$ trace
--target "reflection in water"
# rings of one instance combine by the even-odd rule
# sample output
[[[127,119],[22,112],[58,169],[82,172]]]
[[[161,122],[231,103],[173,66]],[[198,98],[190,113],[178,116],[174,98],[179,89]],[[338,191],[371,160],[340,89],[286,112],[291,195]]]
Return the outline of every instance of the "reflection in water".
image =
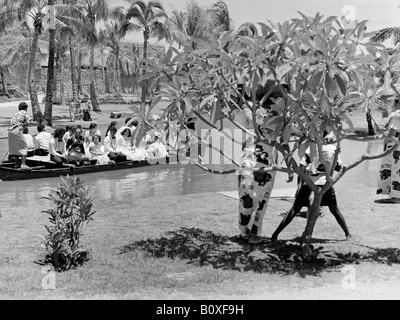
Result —
[[[97,200],[127,201],[146,198],[165,196],[183,195],[195,193],[227,191],[236,189],[236,174],[222,175],[216,175],[208,173],[193,165],[160,165],[134,169],[133,171],[123,170],[87,174],[80,176],[85,186],[90,187],[92,199]],[[10,181],[8,182],[0,181],[0,192],[1,196],[0,205],[3,207],[17,207],[28,206],[31,204],[43,204],[48,206],[48,201],[41,197],[47,197],[52,188],[56,188],[60,182],[60,178],[49,178],[20,181]]]
[[[210,192],[231,191],[237,189],[237,178],[235,173],[227,175],[219,175],[208,173],[193,165],[158,165],[139,168],[87,174],[81,176],[84,185],[90,187],[93,200],[130,201],[137,199],[166,196],[174,196]],[[60,178],[48,178],[20,181],[0,181],[0,204],[1,208],[28,207],[33,204],[43,205],[43,210],[49,206],[49,202],[41,197],[47,197],[51,188],[57,188]],[[359,185],[371,188],[371,192],[376,186],[376,179],[379,165],[381,160],[367,161],[346,173],[337,185],[345,188],[357,181]],[[341,156],[343,164],[348,164],[356,160],[364,153],[374,154],[382,151],[382,141],[371,142],[365,143],[345,140],[342,144],[342,151]],[[295,179],[292,183],[286,184],[287,174],[278,171],[274,188],[296,188]]]

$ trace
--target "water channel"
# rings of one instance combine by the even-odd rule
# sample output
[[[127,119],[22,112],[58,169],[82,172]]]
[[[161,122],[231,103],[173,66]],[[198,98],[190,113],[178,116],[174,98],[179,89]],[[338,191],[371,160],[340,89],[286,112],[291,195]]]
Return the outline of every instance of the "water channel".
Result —
[[[136,199],[150,198],[164,196],[179,196],[198,193],[232,191],[236,189],[237,179],[235,174],[219,175],[207,172],[193,165],[174,164],[170,165],[166,164],[132,169],[125,169],[114,171],[93,173],[80,175],[85,185],[91,187],[91,195],[94,201],[120,200],[129,201]],[[0,181],[0,206],[3,210],[8,208],[23,207],[27,208],[31,205],[45,200],[40,198],[47,196],[50,190],[58,186],[60,178],[44,178],[40,179],[15,181]],[[369,188],[372,196],[376,182],[380,159],[369,161],[365,161],[349,172],[336,184],[335,188],[342,189],[358,186]],[[364,153],[376,153],[382,151],[382,141],[368,142],[360,142],[346,140],[342,141],[342,150],[341,157],[344,165],[357,159]],[[296,188],[295,181],[291,183],[286,183],[287,174],[278,172],[274,188]],[[7,141],[1,138],[0,145],[1,158],[3,157]]]

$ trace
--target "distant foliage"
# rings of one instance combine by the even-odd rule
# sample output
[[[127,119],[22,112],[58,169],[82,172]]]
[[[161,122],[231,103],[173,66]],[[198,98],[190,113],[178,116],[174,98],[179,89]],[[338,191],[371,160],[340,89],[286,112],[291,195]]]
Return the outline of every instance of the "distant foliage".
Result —
[[[54,208],[44,211],[48,215],[48,219],[51,225],[46,227],[47,233],[44,242],[49,253],[46,257],[46,262],[52,263],[56,271],[64,271],[75,267],[82,264],[85,260],[87,256],[87,252],[80,247],[79,244],[83,226],[91,220],[95,211],[92,211],[92,201],[89,197],[89,188],[83,187],[79,178],[74,176],[68,176],[66,177],[61,177],[62,182],[59,184],[58,188],[53,190],[49,193],[49,197],[43,197],[53,202]]]

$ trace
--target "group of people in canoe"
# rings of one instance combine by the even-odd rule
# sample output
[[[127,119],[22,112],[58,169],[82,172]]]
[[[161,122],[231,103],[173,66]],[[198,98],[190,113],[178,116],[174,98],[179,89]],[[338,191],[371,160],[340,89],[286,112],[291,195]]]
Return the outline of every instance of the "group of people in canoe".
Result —
[[[113,121],[109,124],[103,140],[103,136],[96,124],[92,122],[87,130],[84,130],[81,125],[74,125],[56,128],[53,133],[46,132],[45,126],[40,123],[37,126],[37,134],[33,137],[29,132],[28,125],[31,120],[27,112],[28,105],[24,102],[20,102],[18,112],[12,117],[9,129],[9,156],[12,156],[16,161],[15,168],[30,169],[26,164],[26,158],[33,155],[44,156],[49,156],[49,160],[58,164],[61,166],[67,164],[76,166],[91,165],[97,164],[101,165],[126,161],[139,161],[147,159],[161,158],[169,156],[166,146],[159,139],[157,135],[152,136],[146,135],[136,147],[131,138],[138,124],[137,120],[130,118],[125,118],[125,125],[117,129],[117,122]]]

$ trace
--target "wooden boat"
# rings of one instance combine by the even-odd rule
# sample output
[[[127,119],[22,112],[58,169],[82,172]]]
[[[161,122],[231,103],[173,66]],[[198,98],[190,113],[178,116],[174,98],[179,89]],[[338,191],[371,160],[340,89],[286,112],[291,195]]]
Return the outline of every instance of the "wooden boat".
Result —
[[[167,158],[137,161],[130,161],[118,162],[114,164],[109,164],[101,165],[95,164],[80,166],[75,166],[67,164],[61,167],[54,162],[50,161],[48,157],[35,156],[26,158],[26,163],[31,169],[22,169],[14,168],[16,162],[8,161],[2,162],[0,165],[0,180],[6,181],[10,181],[41,178],[63,176],[68,174],[73,175],[106,171],[134,168],[168,163],[168,156]]]

